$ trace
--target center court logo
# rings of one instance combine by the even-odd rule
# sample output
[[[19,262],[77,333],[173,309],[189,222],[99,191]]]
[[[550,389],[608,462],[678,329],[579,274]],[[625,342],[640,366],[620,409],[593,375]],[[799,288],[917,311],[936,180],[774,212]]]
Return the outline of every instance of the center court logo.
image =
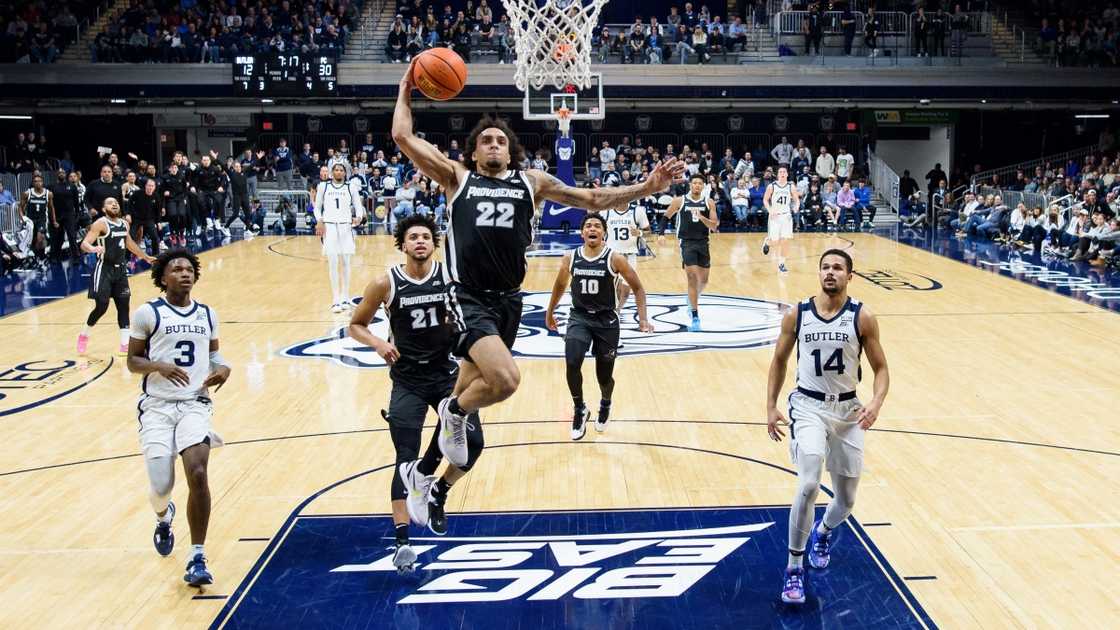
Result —
[[[663,354],[709,350],[726,350],[765,347],[774,344],[780,331],[782,316],[788,307],[782,303],[735,296],[704,295],[699,302],[704,331],[696,333],[687,331],[691,317],[683,296],[678,294],[648,294],[647,299],[648,316],[655,329],[653,334],[640,333],[634,320],[636,309],[632,302],[622,313],[621,339],[624,345],[618,353],[623,356]],[[564,357],[564,338],[545,327],[545,313],[550,294],[545,292],[525,293],[521,326],[513,350],[514,357],[533,359],[555,359]],[[298,358],[325,358],[350,367],[363,368],[382,368],[386,365],[374,351],[346,335],[346,326],[339,326],[329,335],[295,344],[284,349],[282,355]],[[380,337],[388,338],[388,322],[380,311],[371,325],[371,330]],[[557,310],[557,318],[563,332],[570,305],[562,304]]]

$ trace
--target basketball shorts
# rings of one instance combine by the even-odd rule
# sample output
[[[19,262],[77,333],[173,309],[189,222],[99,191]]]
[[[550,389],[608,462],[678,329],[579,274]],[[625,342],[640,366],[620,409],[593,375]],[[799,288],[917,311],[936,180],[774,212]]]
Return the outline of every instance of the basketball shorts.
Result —
[[[123,263],[118,265],[106,264],[99,260],[90,279],[88,291],[88,297],[96,301],[105,301],[118,298],[126,298],[130,296],[130,290],[126,267]]]
[[[211,401],[207,398],[184,400],[175,400],[163,399],[143,394],[138,402],[139,422],[139,438],[144,457],[149,458],[178,455],[189,447],[202,443],[209,438],[211,448],[221,447],[224,441],[212,430],[212,420],[213,410]]]
[[[790,445],[791,457],[795,467],[799,467],[799,458],[805,455],[816,455],[822,457],[829,472],[848,477],[859,477],[862,470],[865,431],[859,427],[856,419],[862,407],[858,399],[829,403],[815,400],[795,390],[789,397]]]
[[[456,356],[469,360],[469,350],[481,339],[488,336],[499,336],[507,348],[512,348],[518,335],[522,312],[523,302],[520,288],[503,291],[489,291],[474,289],[456,283],[449,286],[449,302],[456,321],[458,336],[453,351]]]
[[[792,238],[793,230],[793,223],[791,214],[785,213],[776,215],[770,215],[768,222],[768,239],[773,240],[788,239]]]
[[[324,223],[325,232],[323,238],[323,248],[322,253],[327,256],[338,255],[351,255],[355,253],[355,245],[353,231],[351,224],[347,223]]]
[[[389,407],[386,419],[392,427],[418,430],[422,428],[429,408],[435,410],[441,400],[452,394],[458,373],[456,369],[450,369],[434,365],[431,370],[442,370],[446,374],[446,378],[436,379],[426,378],[422,380],[405,378],[394,376],[390,397]]]
[[[570,317],[564,337],[566,354],[571,353],[576,356],[583,357],[588,349],[592,349],[592,354],[597,357],[616,357],[620,336],[619,318],[612,312],[606,318],[598,317],[585,318],[575,314]]]
[[[709,246],[709,242],[704,240],[689,240],[680,240],[680,245],[682,261],[682,267],[693,266],[698,266],[704,268],[710,268],[711,264]]]

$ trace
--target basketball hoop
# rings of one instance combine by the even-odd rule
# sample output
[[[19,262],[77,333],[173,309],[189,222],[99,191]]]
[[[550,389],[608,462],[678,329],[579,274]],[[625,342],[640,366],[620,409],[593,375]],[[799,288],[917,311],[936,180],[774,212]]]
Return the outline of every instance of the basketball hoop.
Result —
[[[569,136],[571,120],[571,110],[564,106],[562,106],[555,111],[555,116],[559,130],[564,138]]]
[[[502,0],[510,21],[515,43],[516,57],[515,85],[524,92],[531,85],[538,90],[548,82],[559,89],[568,83],[585,89],[591,87],[591,59],[593,31],[598,22],[599,13],[608,0]]]

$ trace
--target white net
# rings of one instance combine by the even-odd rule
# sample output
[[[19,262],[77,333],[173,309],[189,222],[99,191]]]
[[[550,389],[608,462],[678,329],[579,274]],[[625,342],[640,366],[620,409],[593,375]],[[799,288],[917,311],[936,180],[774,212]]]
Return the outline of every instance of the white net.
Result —
[[[549,83],[558,88],[571,84],[585,89],[591,86],[591,60],[593,32],[598,22],[599,13],[608,0],[503,0],[511,25],[515,41],[516,61],[515,84],[522,92],[531,85],[538,89]]]

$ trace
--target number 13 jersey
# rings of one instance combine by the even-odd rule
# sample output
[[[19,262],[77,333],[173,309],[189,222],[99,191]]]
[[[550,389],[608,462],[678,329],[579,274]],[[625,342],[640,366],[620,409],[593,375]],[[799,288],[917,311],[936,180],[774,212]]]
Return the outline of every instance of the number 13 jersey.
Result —
[[[130,335],[133,339],[147,339],[147,358],[152,361],[175,365],[187,374],[190,383],[186,386],[178,385],[155,372],[145,375],[142,381],[142,390],[146,395],[167,400],[191,400],[209,395],[203,384],[210,372],[209,361],[210,341],[218,338],[218,320],[212,309],[204,304],[194,301],[186,308],[175,307],[161,297],[142,305],[132,316]]]
[[[862,303],[849,297],[845,304],[836,315],[827,320],[819,315],[812,298],[799,302],[797,318],[797,386],[820,393],[840,394],[855,391],[861,376],[860,359],[862,351],[862,345],[858,323]]]
[[[535,205],[532,186],[523,171],[509,170],[504,177],[494,178],[471,172],[467,174],[448,203],[447,262],[451,280],[470,288],[496,291],[505,291],[520,288],[527,269],[526,250],[532,242]]]

